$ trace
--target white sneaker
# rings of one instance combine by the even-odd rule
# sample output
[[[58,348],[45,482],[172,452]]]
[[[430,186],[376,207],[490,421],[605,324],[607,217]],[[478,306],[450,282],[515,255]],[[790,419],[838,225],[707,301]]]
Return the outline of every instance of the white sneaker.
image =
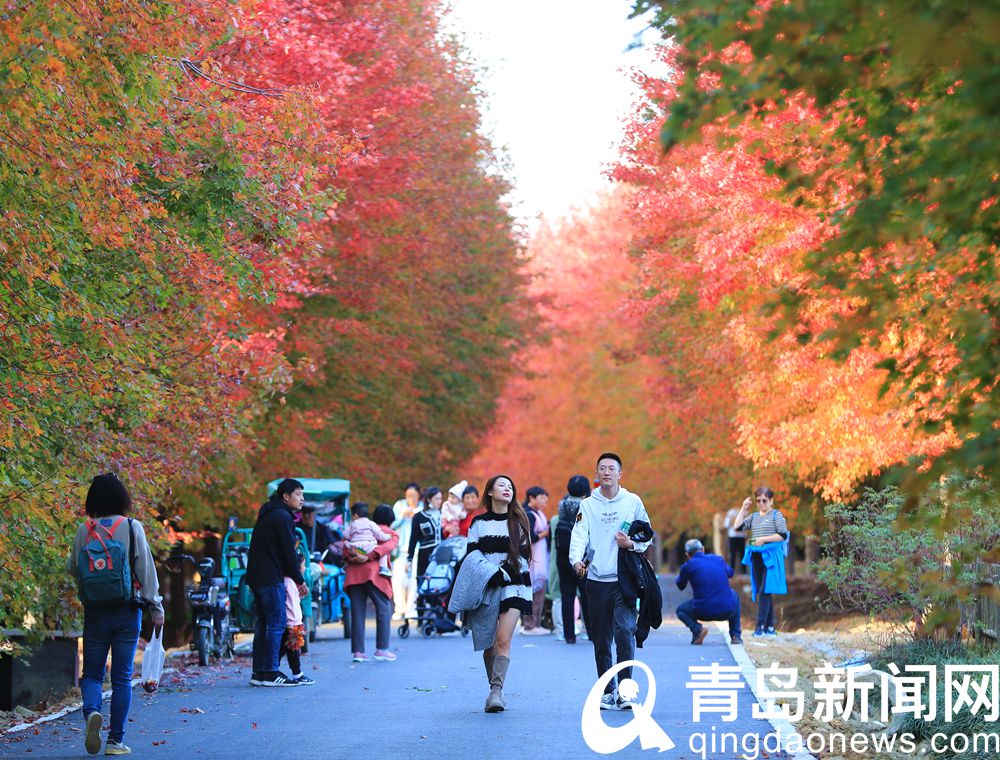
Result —
[[[616,695],[613,693],[606,693],[601,697],[600,708],[602,710],[620,710],[619,704]]]
[[[106,743],[105,748],[105,755],[120,755],[131,754],[131,749],[121,741],[116,742],[109,739]]]

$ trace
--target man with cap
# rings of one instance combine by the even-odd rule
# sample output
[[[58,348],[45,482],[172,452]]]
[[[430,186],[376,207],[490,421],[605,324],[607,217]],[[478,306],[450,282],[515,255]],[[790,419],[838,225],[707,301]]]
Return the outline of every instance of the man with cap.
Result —
[[[721,556],[705,554],[702,542],[697,539],[690,539],[685,544],[684,549],[688,560],[682,565],[676,582],[679,589],[684,590],[690,582],[694,597],[678,606],[676,615],[692,632],[692,645],[701,645],[708,634],[708,629],[698,621],[728,621],[730,638],[733,644],[742,644],[739,597],[729,584],[729,580],[733,575],[733,570]]]

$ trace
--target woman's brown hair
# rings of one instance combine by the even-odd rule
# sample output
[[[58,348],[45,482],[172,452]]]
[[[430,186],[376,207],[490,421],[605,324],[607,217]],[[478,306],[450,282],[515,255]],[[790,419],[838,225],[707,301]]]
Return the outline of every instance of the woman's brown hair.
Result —
[[[508,506],[507,523],[509,537],[508,554],[508,562],[512,568],[519,569],[520,565],[519,557],[530,558],[530,545],[529,541],[530,529],[527,515],[517,498],[517,490],[513,480],[508,476],[501,473],[490,478],[485,485],[481,499],[480,506],[490,513],[494,512],[491,494],[495,484],[501,477],[511,483],[512,497]]]

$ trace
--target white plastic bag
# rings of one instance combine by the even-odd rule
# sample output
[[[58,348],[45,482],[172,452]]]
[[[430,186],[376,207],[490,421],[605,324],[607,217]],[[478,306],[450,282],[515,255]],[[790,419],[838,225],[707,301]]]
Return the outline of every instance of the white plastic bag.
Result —
[[[154,626],[152,637],[145,648],[142,659],[141,682],[144,690],[151,693],[157,690],[162,673],[165,653],[162,643],[163,627]]]

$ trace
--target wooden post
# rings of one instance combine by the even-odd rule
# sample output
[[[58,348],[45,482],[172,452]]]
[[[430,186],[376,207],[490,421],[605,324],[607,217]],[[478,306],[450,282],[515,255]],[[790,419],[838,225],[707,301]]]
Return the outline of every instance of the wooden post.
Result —
[[[725,518],[725,513],[720,512],[713,515],[712,524],[712,552],[724,558],[728,558],[728,535],[724,526]]]
[[[805,551],[806,575],[811,578],[814,574],[814,565],[818,562],[820,545],[818,536],[814,535],[808,535],[805,539]]]

